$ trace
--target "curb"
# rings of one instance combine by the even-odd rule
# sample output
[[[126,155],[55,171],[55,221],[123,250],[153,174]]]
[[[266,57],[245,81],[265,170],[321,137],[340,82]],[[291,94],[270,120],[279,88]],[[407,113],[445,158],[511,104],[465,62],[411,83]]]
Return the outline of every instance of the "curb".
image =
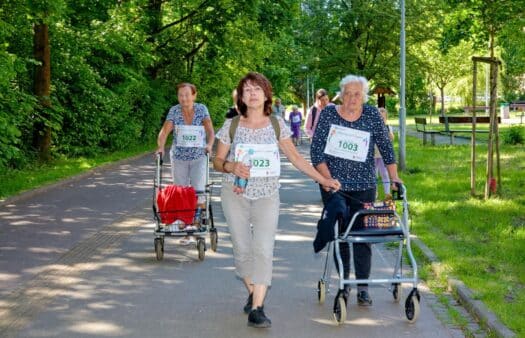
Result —
[[[38,188],[27,190],[2,200],[0,198],[0,207],[16,203],[41,194],[53,189],[65,186],[91,176],[97,173],[108,170],[149,155],[152,152],[148,152],[113,162],[103,164],[88,170],[87,171],[64,179],[59,179],[55,183],[50,183]]]
[[[447,281],[449,289],[451,289],[458,299],[465,307],[469,313],[480,320],[481,325],[493,332],[499,337],[509,338],[513,338],[517,337],[516,334],[499,321],[495,314],[490,311],[481,301],[475,300],[474,294],[463,282],[452,276],[447,276]],[[437,275],[443,275],[443,270],[437,257],[424,243],[415,236],[411,236],[411,240],[416,244],[430,262],[432,267],[433,272]]]

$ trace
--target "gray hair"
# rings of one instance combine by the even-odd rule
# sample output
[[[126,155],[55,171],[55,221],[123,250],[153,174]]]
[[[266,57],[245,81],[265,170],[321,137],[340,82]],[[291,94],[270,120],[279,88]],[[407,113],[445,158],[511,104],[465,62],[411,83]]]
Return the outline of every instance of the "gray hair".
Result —
[[[344,94],[345,86],[350,83],[360,83],[362,87],[363,93],[363,103],[366,103],[368,100],[368,92],[369,88],[368,81],[365,77],[350,74],[350,75],[345,76],[340,82],[341,98]]]

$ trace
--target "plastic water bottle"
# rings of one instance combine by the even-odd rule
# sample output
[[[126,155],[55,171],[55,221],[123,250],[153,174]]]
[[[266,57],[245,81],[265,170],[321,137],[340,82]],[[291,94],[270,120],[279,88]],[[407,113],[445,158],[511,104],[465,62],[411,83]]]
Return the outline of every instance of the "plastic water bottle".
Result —
[[[236,176],[235,179],[234,185],[239,187],[243,189],[245,189],[247,185],[248,181],[248,179],[246,179]],[[249,153],[246,153],[242,159],[243,166],[244,165],[250,167],[251,167],[251,157]]]

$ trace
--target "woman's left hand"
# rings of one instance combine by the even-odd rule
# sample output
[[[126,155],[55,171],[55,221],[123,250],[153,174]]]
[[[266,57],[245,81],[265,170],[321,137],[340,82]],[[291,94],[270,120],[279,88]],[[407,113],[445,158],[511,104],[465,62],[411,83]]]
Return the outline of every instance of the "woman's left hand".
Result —
[[[205,147],[205,152],[209,154],[212,154],[212,149],[213,145],[207,144]]]

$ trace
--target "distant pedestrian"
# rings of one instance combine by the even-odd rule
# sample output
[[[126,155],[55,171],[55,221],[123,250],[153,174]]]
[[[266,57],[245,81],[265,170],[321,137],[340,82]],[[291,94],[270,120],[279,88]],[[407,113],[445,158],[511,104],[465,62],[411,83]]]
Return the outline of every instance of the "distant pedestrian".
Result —
[[[239,115],[239,113],[237,105],[237,92],[235,88],[232,92],[232,94],[233,106],[229,108],[229,109],[225,116],[227,119],[232,118],[238,115]]]
[[[315,96],[316,100],[313,106],[309,110],[304,127],[306,133],[309,138],[312,139],[314,135],[316,127],[320,117],[322,111],[326,106],[330,104],[330,100],[328,94],[326,90],[321,88],[317,91]]]
[[[285,106],[282,104],[281,99],[277,98],[275,99],[275,103],[272,107],[272,114],[273,114],[280,117],[284,120],[285,120],[285,116],[286,110]]]
[[[389,175],[380,152],[376,144],[374,147],[374,157],[376,168],[376,175],[379,174],[382,182],[384,193],[384,198],[386,199],[391,198],[390,192],[391,188]],[[394,136],[392,127],[388,123],[388,111],[382,107],[378,109],[384,122],[389,139],[392,141],[394,140]]]
[[[292,111],[289,116],[291,130],[292,132],[292,139],[295,145],[297,146],[300,142],[300,136],[302,120],[302,116],[301,112],[299,112],[298,108],[295,104],[292,108]]]

